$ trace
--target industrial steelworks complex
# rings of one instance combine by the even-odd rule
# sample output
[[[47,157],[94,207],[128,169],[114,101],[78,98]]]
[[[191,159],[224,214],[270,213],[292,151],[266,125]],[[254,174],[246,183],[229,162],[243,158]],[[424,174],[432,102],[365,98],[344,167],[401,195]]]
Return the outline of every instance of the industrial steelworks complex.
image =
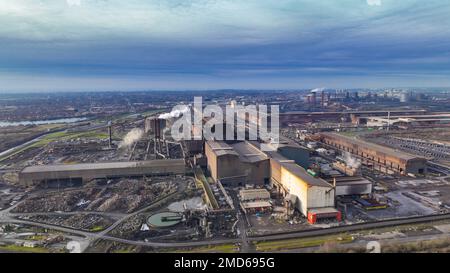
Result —
[[[194,176],[198,190],[202,191],[203,200],[210,217],[225,215],[225,220],[237,209],[241,209],[246,216],[249,226],[258,225],[258,221],[252,222],[252,215],[271,214],[270,218],[284,219],[291,222],[295,219],[304,219],[310,224],[325,221],[339,224],[348,215],[346,203],[356,202],[364,209],[380,208],[387,207],[386,202],[373,195],[375,187],[373,179],[362,173],[362,166],[372,171],[386,175],[407,176],[423,176],[427,174],[427,159],[385,146],[372,143],[360,137],[356,137],[337,132],[297,132],[296,137],[281,136],[279,143],[271,143],[260,140],[232,140],[228,141],[209,139],[176,142],[170,141],[170,136],[165,135],[167,125],[173,121],[150,116],[143,122],[145,137],[135,141],[124,156],[128,160],[87,163],[38,165],[26,167],[19,174],[20,183],[26,186],[69,182],[81,184],[96,179],[104,180],[120,178],[129,178],[178,175]],[[344,113],[346,118],[360,122],[364,115],[384,115],[385,111],[375,112],[362,112]],[[409,114],[422,115],[421,111],[400,111],[395,114]],[[298,113],[292,114],[286,113],[283,118],[297,117],[306,118]],[[322,112],[307,117],[322,118]]]

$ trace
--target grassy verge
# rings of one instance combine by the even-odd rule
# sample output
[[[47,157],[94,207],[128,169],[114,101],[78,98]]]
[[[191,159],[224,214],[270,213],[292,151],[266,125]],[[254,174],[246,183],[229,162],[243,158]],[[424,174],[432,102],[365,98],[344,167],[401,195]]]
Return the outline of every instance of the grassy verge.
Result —
[[[344,243],[349,243],[353,241],[353,237],[346,235],[342,235],[338,236],[327,236],[307,238],[293,239],[285,240],[271,241],[259,242],[255,243],[256,249],[258,251],[263,251],[261,252],[270,251],[274,251],[295,249],[311,247],[316,247],[324,245],[326,243],[335,243],[339,244]]]
[[[103,230],[106,228],[103,226],[95,226],[91,228],[90,231],[93,232],[98,232]]]
[[[27,239],[29,240],[36,241],[40,241],[44,240],[48,238],[48,236],[44,235],[31,235],[33,236],[28,236]]]
[[[35,248],[21,246],[13,245],[7,245],[5,246],[0,246],[0,250],[4,250],[10,252],[18,252],[37,253],[46,253],[50,252],[45,248],[41,247],[33,247]]]
[[[234,253],[238,252],[238,250],[236,246],[232,244],[225,244],[223,245],[216,245],[186,249],[178,249],[174,251],[170,251],[168,252],[179,253]]]

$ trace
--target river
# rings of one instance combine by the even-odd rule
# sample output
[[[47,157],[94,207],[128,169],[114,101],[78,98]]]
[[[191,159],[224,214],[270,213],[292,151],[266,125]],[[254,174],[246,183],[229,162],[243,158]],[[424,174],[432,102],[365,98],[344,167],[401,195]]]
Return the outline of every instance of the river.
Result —
[[[0,121],[0,127],[15,126],[39,125],[51,124],[68,123],[73,123],[87,120],[87,118],[82,117],[84,118],[70,118],[56,119],[48,120],[28,121],[9,122],[7,121]]]

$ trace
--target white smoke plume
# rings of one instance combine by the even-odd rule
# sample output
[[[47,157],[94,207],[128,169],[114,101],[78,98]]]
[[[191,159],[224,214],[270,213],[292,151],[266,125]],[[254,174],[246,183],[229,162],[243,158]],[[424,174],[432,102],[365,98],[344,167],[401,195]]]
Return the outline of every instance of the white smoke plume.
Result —
[[[191,109],[187,106],[184,107],[184,108],[171,111],[170,113],[166,113],[159,115],[159,118],[162,119],[177,118],[181,116],[182,114],[186,113]]]
[[[119,148],[127,148],[129,147],[142,138],[144,132],[142,129],[138,128],[134,128],[129,132],[127,134],[119,145]]]
[[[316,89],[312,89],[311,92],[321,92],[325,90],[325,88],[314,88]]]
[[[347,166],[351,167],[352,168],[357,169],[361,166],[361,162],[355,158],[351,156],[352,155],[348,152],[345,152],[343,155]]]

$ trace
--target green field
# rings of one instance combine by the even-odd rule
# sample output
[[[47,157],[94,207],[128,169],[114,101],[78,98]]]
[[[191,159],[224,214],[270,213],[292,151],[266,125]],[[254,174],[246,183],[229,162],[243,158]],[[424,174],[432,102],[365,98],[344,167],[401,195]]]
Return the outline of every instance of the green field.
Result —
[[[93,232],[98,232],[103,230],[106,228],[103,226],[95,226],[91,228],[90,231]]]
[[[226,244],[222,245],[217,245],[201,247],[189,249],[180,249],[173,252],[177,253],[234,253],[238,252],[238,250],[236,246],[232,244]]]
[[[45,248],[41,247],[33,247],[35,248],[21,246],[13,245],[7,245],[5,246],[0,246],[0,250],[3,250],[9,252],[17,252],[36,253],[46,253],[50,252]]]
[[[256,249],[258,251],[266,252],[275,251],[295,249],[311,247],[318,247],[323,245],[326,243],[335,243],[339,244],[344,243],[349,243],[353,241],[353,237],[348,235],[342,235],[338,236],[326,236],[307,238],[293,239],[285,240],[271,241],[259,242],[255,243]]]
[[[44,146],[54,141],[59,140],[68,140],[80,138],[103,139],[110,137],[107,132],[90,131],[84,132],[70,132],[62,131],[48,134],[44,136],[38,141],[31,144],[23,147],[17,150],[10,154],[4,156],[0,158],[0,162],[12,156],[16,155],[25,151],[32,148],[39,148]]]

